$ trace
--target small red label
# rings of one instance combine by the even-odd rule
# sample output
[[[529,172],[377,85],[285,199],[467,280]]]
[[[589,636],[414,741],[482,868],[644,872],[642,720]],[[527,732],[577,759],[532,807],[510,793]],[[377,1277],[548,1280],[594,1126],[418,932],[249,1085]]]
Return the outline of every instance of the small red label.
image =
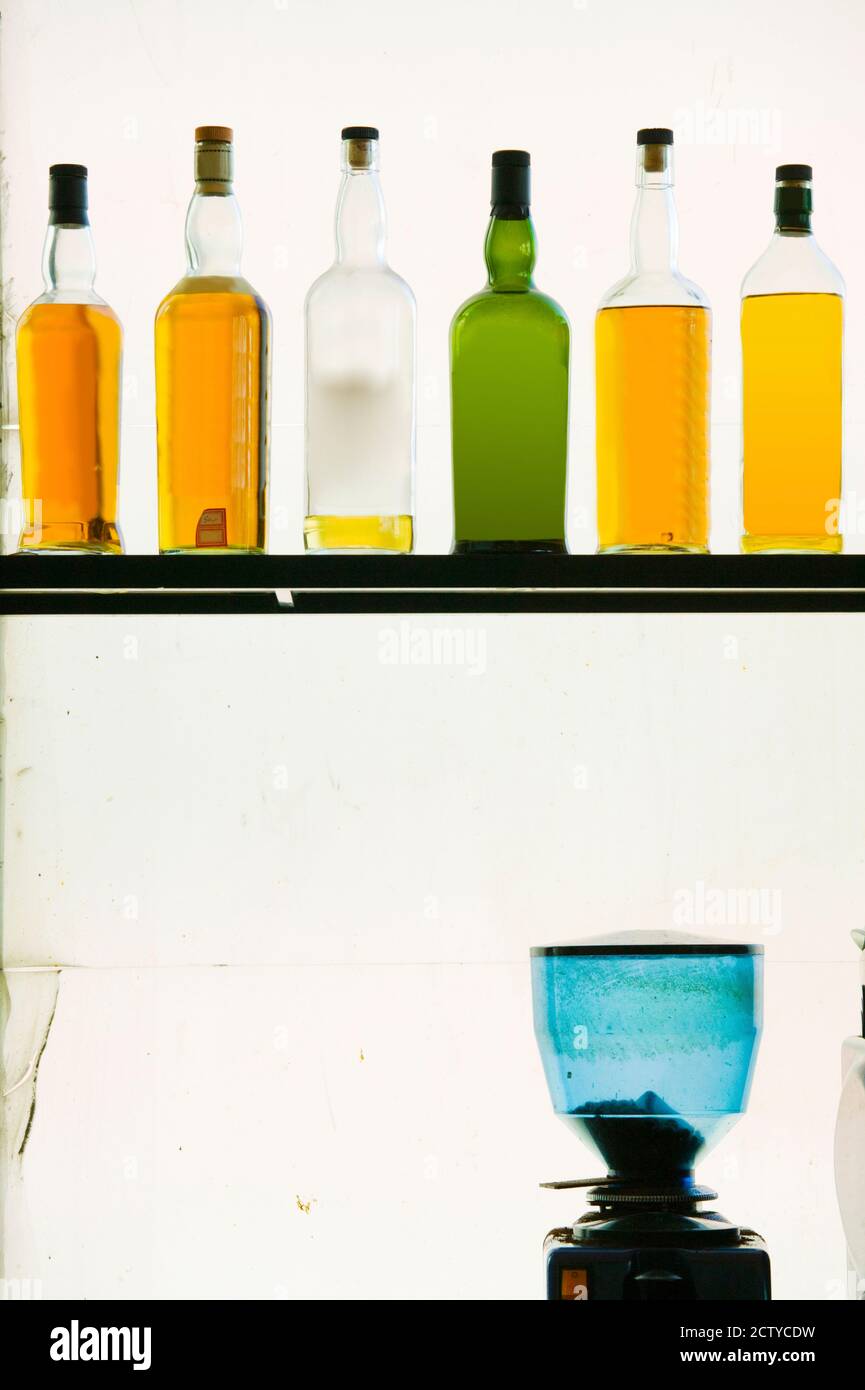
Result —
[[[227,546],[227,531],[226,508],[208,508],[202,512],[196,527],[195,543],[197,548],[222,547]]]
[[[588,1275],[585,1269],[563,1269],[561,1275],[561,1300],[573,1300],[582,1301],[588,1299]]]

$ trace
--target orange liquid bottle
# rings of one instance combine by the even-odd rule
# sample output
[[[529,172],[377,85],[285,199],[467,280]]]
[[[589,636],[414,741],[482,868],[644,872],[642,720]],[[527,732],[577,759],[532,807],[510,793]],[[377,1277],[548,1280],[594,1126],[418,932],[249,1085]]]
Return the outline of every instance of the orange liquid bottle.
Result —
[[[16,342],[23,503],[26,521],[20,540],[21,550],[121,553],[122,541],[116,519],[119,455],[122,330],[116,315],[94,291],[95,259],[88,218],[87,169],[78,165],[54,165],[49,176],[50,219],[43,260],[45,293],[24,312],[17,327]]]
[[[261,552],[266,547],[266,502],[269,444],[270,318],[266,305],[240,274],[241,230],[239,209],[233,192],[233,133],[225,127],[202,127],[196,131],[194,192],[185,226],[190,267],[159,307],[155,326],[159,522],[159,545],[161,552]]]
[[[677,226],[672,190],[672,132],[663,128],[638,131],[637,196],[631,231],[632,270],[607,294],[596,316],[596,443],[599,552],[707,552],[709,541],[709,508],[711,313],[703,292],[677,272]]]

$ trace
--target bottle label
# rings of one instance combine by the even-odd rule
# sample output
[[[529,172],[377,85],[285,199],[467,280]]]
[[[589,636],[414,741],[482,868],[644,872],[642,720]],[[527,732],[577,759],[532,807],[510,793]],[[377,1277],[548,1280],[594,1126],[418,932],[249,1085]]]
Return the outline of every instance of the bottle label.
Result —
[[[203,511],[196,526],[195,548],[222,547],[227,546],[226,508],[208,508]]]

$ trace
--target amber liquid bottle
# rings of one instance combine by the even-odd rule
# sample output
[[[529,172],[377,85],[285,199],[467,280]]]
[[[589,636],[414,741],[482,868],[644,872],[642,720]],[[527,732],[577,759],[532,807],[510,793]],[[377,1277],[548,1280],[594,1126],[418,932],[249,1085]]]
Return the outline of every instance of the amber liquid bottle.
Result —
[[[818,245],[811,230],[812,167],[789,164],[776,169],[775,213],[777,226],[770,245],[746,276],[742,289],[743,431],[743,531],[740,548],[747,553],[778,551],[839,554],[843,545],[840,529],[842,446],[842,355],[844,282]]]
[[[596,316],[596,433],[599,552],[701,553],[708,550],[711,314],[703,291],[682,276],[677,267],[678,230],[673,196],[672,131],[655,128],[638,131],[637,196],[631,227],[631,270],[606,296]]]
[[[269,450],[270,318],[266,305],[240,273],[242,234],[239,208],[233,192],[233,134],[227,127],[202,127],[196,130],[194,191],[186,221],[188,271],[158,307],[155,330],[159,515],[159,547],[161,552],[262,552],[266,545],[266,498]]]
[[[112,309],[94,292],[95,256],[88,216],[87,169],[78,165],[54,165],[49,174],[49,223],[43,255],[44,293],[20,317],[16,339],[22,482],[25,523],[19,542],[22,551],[57,551],[93,553],[121,553],[123,546],[116,519],[119,452],[122,328]]]

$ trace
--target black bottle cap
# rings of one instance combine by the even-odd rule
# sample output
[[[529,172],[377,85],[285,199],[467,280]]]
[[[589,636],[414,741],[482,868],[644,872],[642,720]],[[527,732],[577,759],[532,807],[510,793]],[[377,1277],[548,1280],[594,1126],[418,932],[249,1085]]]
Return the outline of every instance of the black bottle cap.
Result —
[[[512,150],[508,149],[495,151],[492,156],[492,167],[530,167],[531,160],[528,152],[521,150]]]
[[[530,153],[520,150],[498,150],[492,154],[492,182],[491,195],[492,215],[508,220],[522,220],[530,216],[531,189]]]
[[[637,131],[637,146],[654,144],[673,145],[674,139],[673,131],[668,128],[643,128]]]
[[[777,167],[775,173],[776,182],[795,181],[811,181],[813,176],[812,166],[805,164],[785,164]]]
[[[56,164],[49,168],[49,223],[55,225],[88,226],[88,199],[87,170],[85,166],[74,164]]]
[[[348,126],[342,129],[341,136],[342,140],[379,140],[379,129],[371,126],[361,126]]]
[[[812,167],[804,164],[785,164],[777,167],[775,172],[776,184],[774,199],[774,209],[776,216],[776,224],[779,230],[790,232],[809,232],[813,207],[812,180]]]

